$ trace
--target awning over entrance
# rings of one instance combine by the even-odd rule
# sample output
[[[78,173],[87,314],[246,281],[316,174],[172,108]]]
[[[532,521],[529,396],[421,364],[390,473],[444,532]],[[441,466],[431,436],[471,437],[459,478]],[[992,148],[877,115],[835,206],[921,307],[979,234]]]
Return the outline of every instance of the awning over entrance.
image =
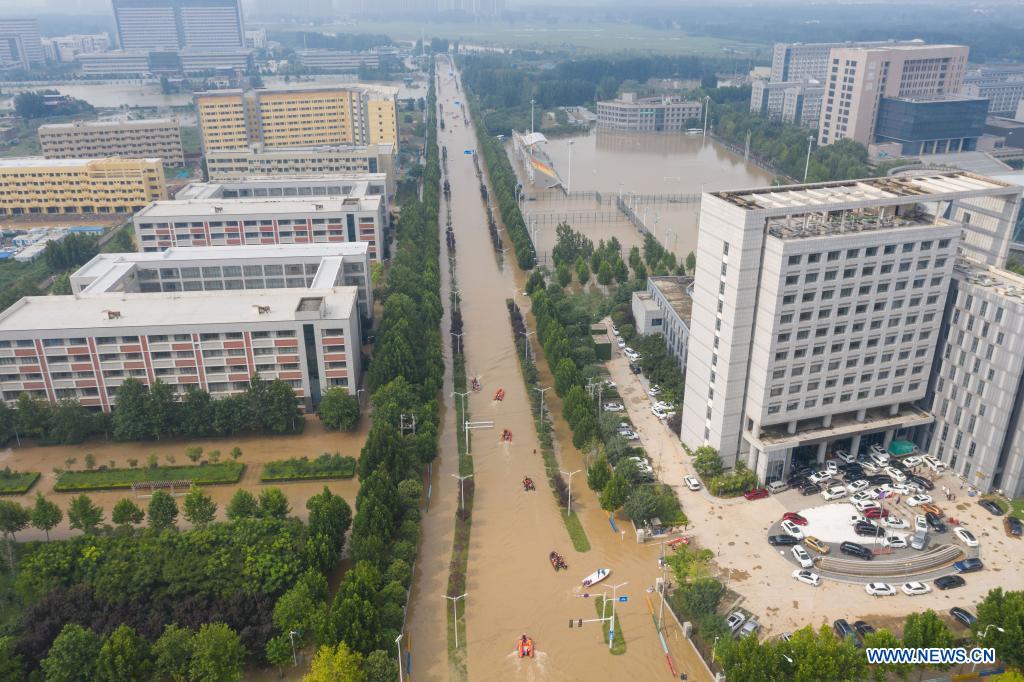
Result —
[[[905,440],[893,440],[888,449],[891,454],[898,456],[909,455],[916,449],[916,445],[913,442]]]

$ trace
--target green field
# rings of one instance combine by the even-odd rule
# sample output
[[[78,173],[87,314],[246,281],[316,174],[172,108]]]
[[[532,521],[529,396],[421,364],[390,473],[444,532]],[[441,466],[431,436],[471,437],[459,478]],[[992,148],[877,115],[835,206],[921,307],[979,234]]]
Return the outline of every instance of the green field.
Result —
[[[27,492],[42,475],[38,472],[14,472],[8,469],[0,470],[0,495],[13,494],[23,494]]]
[[[235,462],[209,463],[192,466],[169,466],[128,469],[119,468],[78,471],[67,471],[61,474],[53,489],[58,492],[74,492],[92,490],[117,489],[127,489],[137,482],[174,481],[189,480],[198,485],[237,483],[242,474],[245,465]]]
[[[457,40],[467,44],[535,49],[566,49],[584,52],[613,52],[628,51],[719,56],[734,54],[753,57],[768,56],[769,46],[709,37],[689,35],[681,31],[657,30],[640,25],[598,22],[593,23],[565,20],[561,23],[505,22],[477,23],[455,22],[388,22],[359,20],[353,23],[320,26],[316,30],[349,33],[386,34],[394,40],[417,40],[424,34],[428,41],[433,36]],[[294,30],[293,26],[282,25],[271,27],[280,30]]]

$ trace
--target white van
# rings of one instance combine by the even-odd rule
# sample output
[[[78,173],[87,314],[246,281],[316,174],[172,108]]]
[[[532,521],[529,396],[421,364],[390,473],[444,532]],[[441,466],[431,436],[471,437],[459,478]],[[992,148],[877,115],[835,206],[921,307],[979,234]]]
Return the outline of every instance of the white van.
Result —
[[[868,458],[878,467],[886,467],[889,463],[889,455],[883,452],[872,450]]]
[[[784,481],[774,481],[766,486],[769,493],[773,494],[777,494],[785,491],[790,488],[789,484]]]

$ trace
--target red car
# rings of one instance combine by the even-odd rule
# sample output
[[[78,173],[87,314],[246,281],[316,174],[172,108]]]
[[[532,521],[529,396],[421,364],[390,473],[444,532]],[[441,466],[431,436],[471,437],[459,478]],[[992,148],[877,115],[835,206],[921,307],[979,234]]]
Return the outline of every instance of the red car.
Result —
[[[806,518],[802,517],[800,514],[793,512],[787,512],[782,516],[783,520],[788,520],[798,525],[807,525],[808,522]]]
[[[866,518],[871,519],[887,518],[889,516],[889,512],[887,509],[876,507],[871,507],[866,509],[863,513]]]
[[[743,494],[744,498],[748,500],[754,500],[761,499],[769,497],[769,493],[767,489],[762,487],[763,488],[755,488],[748,491]]]

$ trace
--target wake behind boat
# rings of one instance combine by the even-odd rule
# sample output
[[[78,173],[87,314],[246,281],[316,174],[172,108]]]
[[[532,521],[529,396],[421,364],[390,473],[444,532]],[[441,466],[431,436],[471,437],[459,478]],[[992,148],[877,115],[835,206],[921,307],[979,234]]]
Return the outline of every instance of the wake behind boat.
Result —
[[[596,571],[585,578],[582,582],[583,587],[589,587],[602,581],[610,575],[610,569],[602,568]]]

